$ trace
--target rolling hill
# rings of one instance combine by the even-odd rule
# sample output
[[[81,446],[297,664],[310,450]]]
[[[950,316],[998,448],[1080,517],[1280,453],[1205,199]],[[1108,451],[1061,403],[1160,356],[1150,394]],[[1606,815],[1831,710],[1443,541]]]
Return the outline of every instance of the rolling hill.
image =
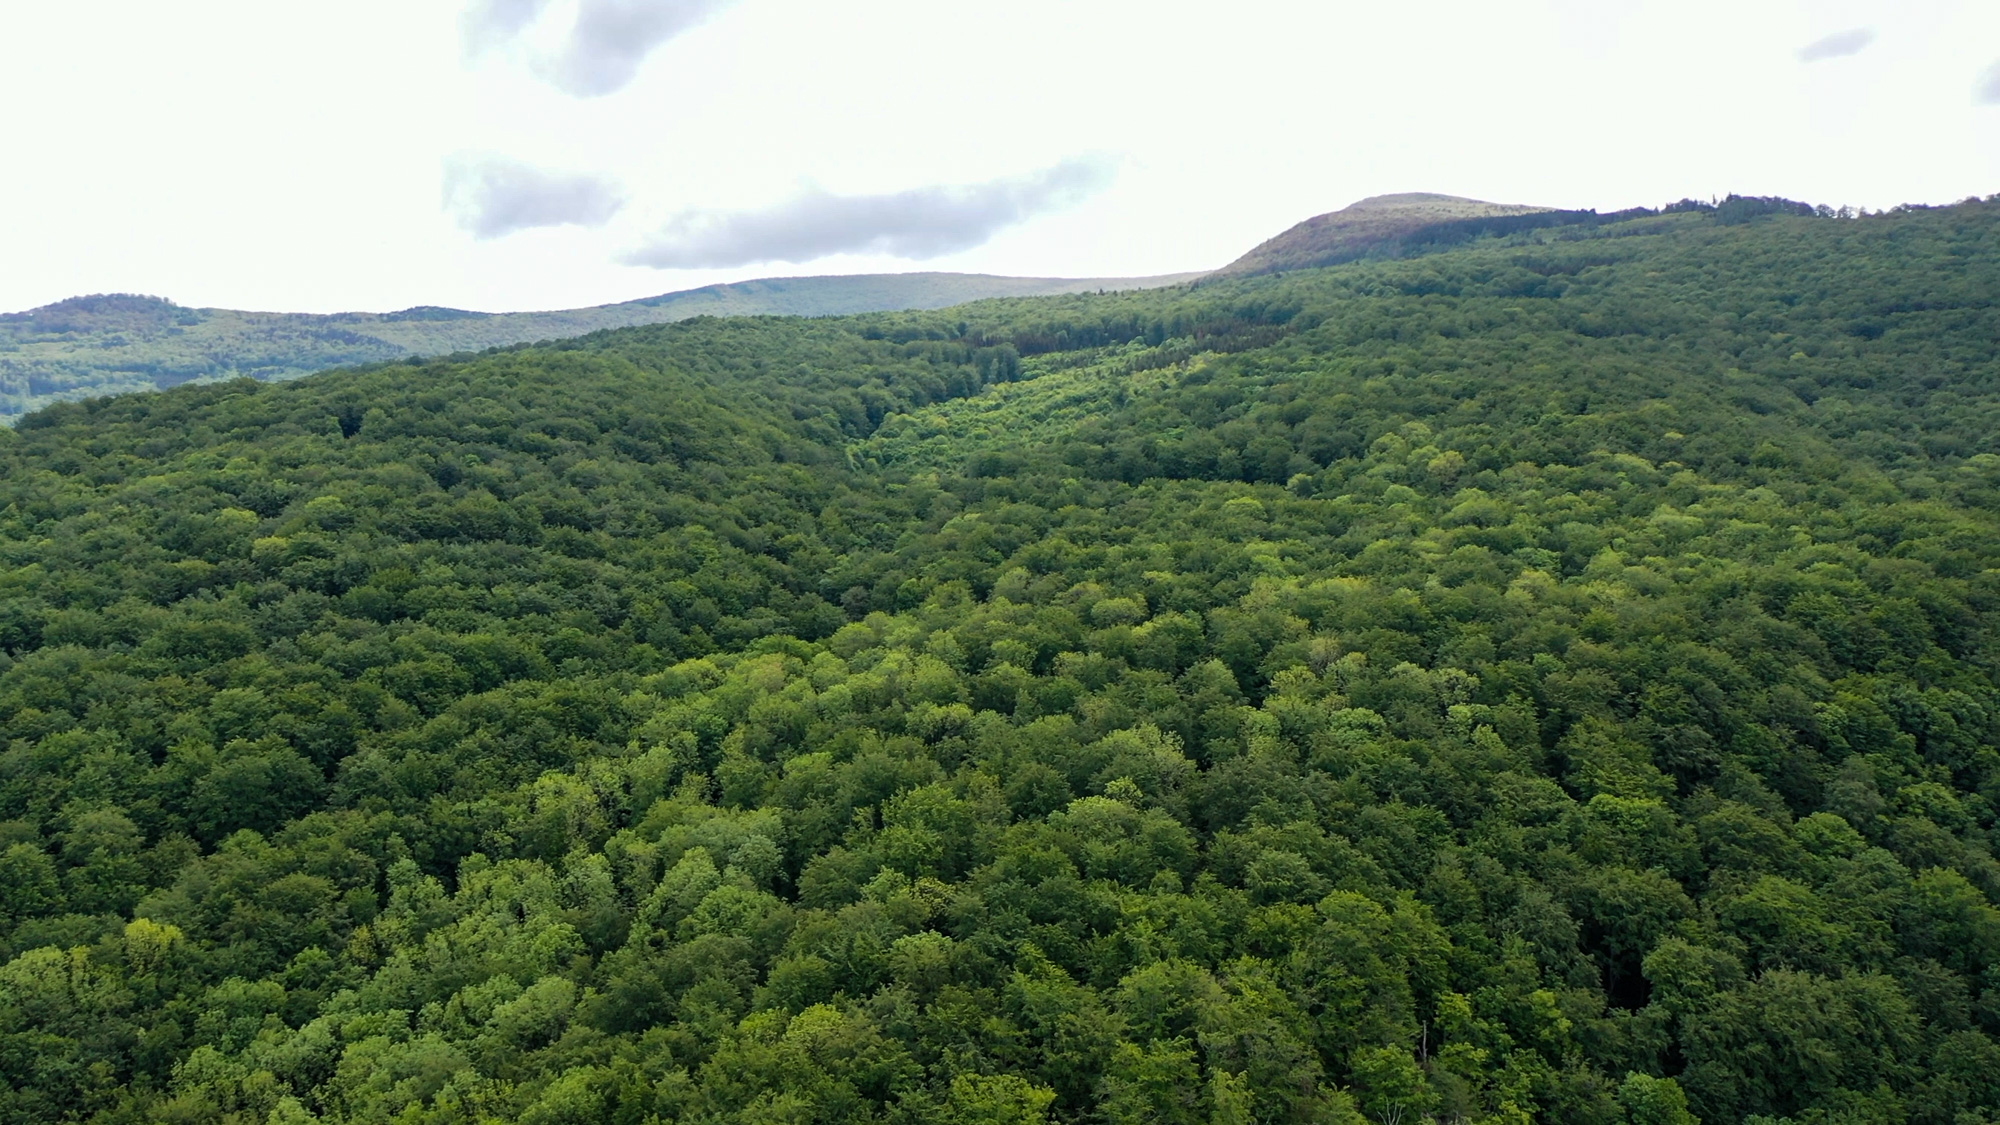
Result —
[[[1373,197],[1307,220],[1268,240],[1220,270],[1138,278],[1028,278],[946,273],[922,273],[775,278],[715,285],[615,304],[571,310],[493,314],[423,306],[390,313],[296,314],[186,308],[157,297],[117,294],[77,297],[23,313],[0,314],[0,426],[48,403],[238,377],[277,381],[336,367],[466,352],[704,316],[788,315],[813,317],[894,310],[942,308],[992,298],[1162,288],[1344,263],[1436,253],[1482,240],[1541,237],[1535,232],[1586,230],[1682,212],[1703,213],[1726,223],[1778,212],[1811,214],[1814,209],[1790,201],[1732,196],[1718,205],[1686,201],[1659,211],[1640,208],[1608,214],[1493,203],[1425,192]]]
[[[670,322],[702,315],[837,315],[883,310],[936,308],[992,297],[1142,288],[1177,284],[1195,275],[1142,278],[1026,278],[944,273],[775,278],[709,286],[617,304],[561,311],[493,314],[429,307],[386,313],[311,315],[186,308],[158,298],[128,295],[78,297],[23,313],[0,315],[0,423],[51,402],[241,376],[263,380],[292,378],[327,368],[460,352],[573,336],[604,329]]]

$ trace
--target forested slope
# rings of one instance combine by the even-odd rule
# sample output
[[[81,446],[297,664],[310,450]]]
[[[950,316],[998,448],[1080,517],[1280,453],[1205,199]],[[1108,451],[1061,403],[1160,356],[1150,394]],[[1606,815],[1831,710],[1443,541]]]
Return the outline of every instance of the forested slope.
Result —
[[[1991,855],[2000,782],[2000,203],[1852,218],[1683,214],[1520,233],[1444,253],[1150,293],[1066,296],[837,320],[704,319],[480,356],[56,406],[0,437],[0,1117],[10,1121],[805,1122],[1983,1122],[2000,1114],[2000,867]]]
[[[390,313],[295,314],[184,307],[159,298],[121,294],[81,296],[22,313],[0,314],[0,424],[54,402],[230,378],[289,379],[333,367],[434,356],[570,337],[613,328],[668,323],[705,315],[839,315],[897,309],[932,309],[985,298],[1157,287],[1192,279],[1193,274],[1142,278],[1032,278],[934,272],[776,278],[713,285],[620,303],[577,309],[496,314],[423,306]]]

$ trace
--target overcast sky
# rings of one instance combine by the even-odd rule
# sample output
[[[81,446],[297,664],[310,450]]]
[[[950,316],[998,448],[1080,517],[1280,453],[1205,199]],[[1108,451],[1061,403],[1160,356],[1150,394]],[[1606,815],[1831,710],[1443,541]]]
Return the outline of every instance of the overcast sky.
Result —
[[[11,0],[0,4],[0,310],[20,310],[84,292],[145,292],[196,305],[295,311],[385,310],[425,303],[494,310],[583,306],[755,276],[937,269],[1038,275],[1128,276],[1216,267],[1293,222],[1373,194],[1422,189],[1508,202],[1608,209],[1739,191],[1874,208],[2000,192],[2000,2],[1826,0],[1533,0],[1444,3],[1112,0],[253,0]]]

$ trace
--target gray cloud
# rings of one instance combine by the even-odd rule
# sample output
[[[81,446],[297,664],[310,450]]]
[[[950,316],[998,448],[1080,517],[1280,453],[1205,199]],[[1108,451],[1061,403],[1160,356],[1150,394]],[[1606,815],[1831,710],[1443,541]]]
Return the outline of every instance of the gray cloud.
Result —
[[[1984,71],[1975,89],[1974,102],[1980,105],[2000,105],[2000,61],[1996,61]]]
[[[576,22],[561,52],[544,67],[544,76],[564,91],[580,97],[594,97],[616,92],[632,81],[646,57],[656,48],[705,21],[735,0],[582,0]]]
[[[817,190],[766,210],[745,212],[688,212],[673,218],[658,235],[622,258],[625,263],[667,269],[731,267],[759,262],[802,262],[842,253],[876,253],[916,259],[932,258],[981,245],[1001,230],[1045,212],[1076,203],[1106,186],[1116,171],[1109,160],[1073,157],[1036,173],[974,185],[928,187],[881,195],[841,197]]]
[[[694,28],[737,0],[581,0],[575,22],[554,54],[537,61],[536,68],[543,78],[566,92],[579,97],[597,97],[616,92],[632,82],[647,56],[666,42]],[[475,56],[514,38],[539,19],[552,0],[472,0],[461,19],[461,33],[467,54]]]
[[[1832,33],[1810,43],[1796,51],[1800,62],[1809,63],[1855,55],[1868,47],[1875,40],[1875,32],[1869,28],[1853,28]]]
[[[554,173],[508,158],[489,155],[462,155],[446,160],[444,175],[444,206],[455,215],[458,225],[483,241],[523,230],[558,225],[601,226],[624,207],[623,195],[612,182],[589,175]]]
[[[551,0],[472,0],[461,16],[461,36],[467,55],[476,55],[505,43],[535,21]]]

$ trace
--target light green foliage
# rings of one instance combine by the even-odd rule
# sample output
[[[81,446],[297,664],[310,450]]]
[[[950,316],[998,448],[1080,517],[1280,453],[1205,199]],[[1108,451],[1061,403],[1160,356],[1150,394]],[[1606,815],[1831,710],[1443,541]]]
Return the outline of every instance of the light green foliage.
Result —
[[[2000,333],[1993,320],[2000,205],[1855,218],[1648,221],[1545,230],[1420,257],[1136,295],[1083,295],[840,320],[703,320],[482,357],[54,407],[0,433],[0,1120],[30,1122],[969,1122],[1870,1121],[1948,1125],[2000,1116],[2000,869],[1991,856],[2000,780]]]
[[[1689,1111],[1685,1094],[1673,1079],[1664,1079],[1635,1073],[1628,1076],[1618,1089],[1618,1100],[1631,1125],[1698,1125],[1698,1120]]]

